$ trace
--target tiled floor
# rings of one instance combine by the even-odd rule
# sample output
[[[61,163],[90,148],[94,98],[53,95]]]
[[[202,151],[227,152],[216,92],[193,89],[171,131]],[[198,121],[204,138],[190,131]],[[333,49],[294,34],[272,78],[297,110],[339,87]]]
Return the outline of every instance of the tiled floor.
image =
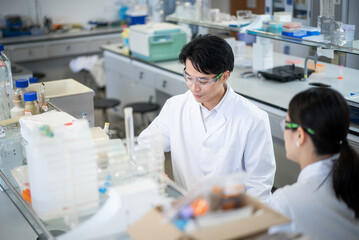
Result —
[[[17,209],[4,192],[0,191],[0,240],[17,240],[21,239],[24,240],[35,240],[37,237],[36,233],[33,230],[29,225],[24,218]]]

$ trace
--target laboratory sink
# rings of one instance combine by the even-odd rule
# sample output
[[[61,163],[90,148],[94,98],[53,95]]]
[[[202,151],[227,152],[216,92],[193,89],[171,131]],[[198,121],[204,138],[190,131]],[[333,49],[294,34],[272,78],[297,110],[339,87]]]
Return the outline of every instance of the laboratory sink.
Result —
[[[84,85],[73,79],[62,79],[64,80],[59,80],[43,82],[45,85],[45,97],[54,105],[61,110],[66,112],[78,119],[82,118],[82,113],[86,113],[91,127],[95,126],[94,125],[94,105],[93,103],[94,91],[90,88]],[[40,87],[42,83],[31,84],[31,88],[34,88],[40,94]]]
[[[86,86],[73,79],[65,79],[63,80],[59,80],[53,81],[43,82],[45,85],[45,92],[46,98],[52,99],[55,98],[68,96],[72,95],[83,94],[89,94],[94,92],[93,90]],[[39,93],[40,87],[42,83],[37,83],[30,86],[33,86]]]

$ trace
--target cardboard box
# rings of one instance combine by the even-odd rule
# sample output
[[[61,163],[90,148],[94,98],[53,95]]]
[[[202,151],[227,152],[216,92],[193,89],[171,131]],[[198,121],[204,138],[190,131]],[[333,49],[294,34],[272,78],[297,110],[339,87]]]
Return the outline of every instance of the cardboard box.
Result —
[[[127,233],[132,239],[139,240],[151,239],[164,240],[194,239],[199,240],[204,239],[208,240],[229,239],[243,239],[261,234],[267,232],[268,228],[272,226],[286,223],[291,221],[287,218],[271,209],[264,204],[244,193],[244,204],[246,205],[250,204],[254,206],[255,213],[249,217],[224,224],[220,224],[210,228],[201,229],[192,233],[185,233],[181,231],[169,222],[166,223],[163,216],[158,208],[150,210],[147,214],[127,229]]]

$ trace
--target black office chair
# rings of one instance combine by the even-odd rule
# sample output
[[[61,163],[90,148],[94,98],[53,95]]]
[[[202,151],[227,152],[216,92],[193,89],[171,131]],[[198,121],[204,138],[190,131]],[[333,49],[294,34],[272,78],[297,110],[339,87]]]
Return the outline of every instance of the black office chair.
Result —
[[[136,113],[141,113],[142,129],[145,129],[151,122],[151,120],[147,118],[147,121],[146,118],[146,114],[151,112],[155,112],[159,110],[160,109],[160,105],[157,103],[152,102],[152,97],[151,95],[148,102],[136,102],[128,104],[122,108],[132,107],[134,115]]]

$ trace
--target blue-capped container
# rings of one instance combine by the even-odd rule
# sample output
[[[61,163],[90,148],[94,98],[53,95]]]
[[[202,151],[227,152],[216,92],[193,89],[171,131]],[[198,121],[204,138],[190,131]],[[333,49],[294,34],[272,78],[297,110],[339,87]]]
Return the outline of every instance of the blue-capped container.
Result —
[[[19,80],[15,80],[15,84],[16,88],[20,88],[24,89],[28,87],[29,83],[30,82],[26,79],[17,79]]]
[[[24,115],[35,115],[40,113],[38,104],[37,103],[37,93],[35,92],[29,92],[24,94],[25,107],[24,110]]]
[[[14,98],[19,99],[21,99],[21,105],[24,106],[24,101],[23,97],[25,93],[29,92],[28,85],[29,87],[29,81],[26,79],[17,79],[19,80],[15,80],[15,87],[16,87],[14,91]]]
[[[128,10],[126,13],[126,20],[128,25],[131,26],[131,25],[144,24],[146,23],[147,11],[147,10],[145,11],[144,9],[140,9],[138,10]]]
[[[29,92],[36,92],[37,90],[34,86],[33,84],[38,83],[38,78],[36,77],[30,77],[28,81],[29,82],[29,86],[28,88]]]
[[[38,83],[38,78],[36,77],[33,77],[29,78],[29,84]]]
[[[24,101],[27,102],[31,101],[35,101],[37,100],[37,96],[36,92],[27,92],[29,93],[25,93],[24,96]]]

